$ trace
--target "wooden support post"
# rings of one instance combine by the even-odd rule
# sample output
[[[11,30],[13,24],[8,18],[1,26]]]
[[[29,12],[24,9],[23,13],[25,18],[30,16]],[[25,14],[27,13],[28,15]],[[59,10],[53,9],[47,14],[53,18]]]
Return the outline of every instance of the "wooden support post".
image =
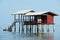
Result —
[[[28,33],[28,25],[26,25],[26,33]]]
[[[49,24],[47,24],[47,32],[49,32]]]
[[[35,25],[35,32],[36,34],[36,29],[37,25]]]
[[[26,34],[27,32],[27,24],[26,26]]]
[[[31,15],[30,17],[30,34],[31,32]]]
[[[37,23],[37,33],[39,33],[39,27]]]
[[[21,15],[22,27],[22,34],[24,31],[24,24],[23,26],[24,17],[25,16]]]
[[[25,16],[23,14],[23,32],[24,30],[24,20]]]
[[[16,22],[14,25],[14,32],[16,32]],[[14,13],[14,23],[16,20],[16,15]]]
[[[20,31],[20,14],[18,18],[19,18],[19,33]]]
[[[28,33],[27,30],[28,32],[27,27],[28,25],[26,25],[26,33]],[[27,21],[27,16],[25,16],[25,21]]]
[[[25,23],[26,29],[26,34],[27,32],[27,25]],[[26,15],[25,17],[25,22],[26,20]]]
[[[33,33],[33,25],[31,25],[31,30],[32,32],[30,33]]]
[[[53,26],[53,32],[55,32],[54,25]]]
[[[44,30],[44,27],[42,23],[41,27],[41,31],[43,34]]]
[[[30,34],[31,32],[31,24],[30,26]]]
[[[41,32],[41,23],[39,27],[39,29],[40,27],[39,32]]]
[[[26,33],[28,33],[28,25],[26,23]],[[27,16],[24,17],[26,17],[25,21],[27,21],[27,19],[28,21]]]
[[[22,13],[20,19],[21,17],[21,34],[22,32]]]
[[[33,33],[33,24],[32,22],[31,29],[31,33]],[[33,15],[31,20],[34,21]]]

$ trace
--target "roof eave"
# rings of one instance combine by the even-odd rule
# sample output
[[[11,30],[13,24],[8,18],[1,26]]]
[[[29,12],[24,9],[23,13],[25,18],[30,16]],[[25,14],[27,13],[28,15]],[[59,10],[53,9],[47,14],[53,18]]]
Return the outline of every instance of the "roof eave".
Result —
[[[54,16],[58,16],[58,14],[52,12],[48,12],[43,14],[48,14],[49,13],[53,15]]]

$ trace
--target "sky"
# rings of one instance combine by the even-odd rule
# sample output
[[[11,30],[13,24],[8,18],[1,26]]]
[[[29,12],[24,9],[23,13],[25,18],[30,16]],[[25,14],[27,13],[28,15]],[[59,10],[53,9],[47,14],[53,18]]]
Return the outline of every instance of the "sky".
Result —
[[[59,16],[55,17],[55,21],[54,19],[56,26],[59,26],[60,24],[59,20],[60,21],[60,0],[0,0],[0,29],[2,29],[6,27],[11,24],[12,24],[13,20],[13,15],[10,15],[20,10],[25,10],[29,9],[27,10],[31,9],[37,11],[51,11],[59,15]]]

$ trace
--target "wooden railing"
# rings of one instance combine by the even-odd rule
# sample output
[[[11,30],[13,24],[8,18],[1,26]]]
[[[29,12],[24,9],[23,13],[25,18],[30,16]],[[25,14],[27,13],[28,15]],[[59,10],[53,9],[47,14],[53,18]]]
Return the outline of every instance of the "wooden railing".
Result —
[[[25,26],[26,25],[28,25],[33,24],[31,25],[38,24],[46,24],[47,22],[48,21],[44,20],[39,22],[37,21],[24,21]]]

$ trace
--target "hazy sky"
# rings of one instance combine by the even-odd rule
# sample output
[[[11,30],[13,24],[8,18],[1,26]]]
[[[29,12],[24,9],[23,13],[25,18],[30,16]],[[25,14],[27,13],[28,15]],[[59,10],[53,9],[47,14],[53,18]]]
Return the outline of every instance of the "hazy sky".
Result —
[[[1,28],[0,29],[4,27],[6,27],[13,22],[13,16],[11,14],[16,12],[16,11],[28,9],[32,9],[36,11],[50,11],[54,12],[59,15],[60,15],[60,0],[0,0],[0,26]],[[57,17],[55,17],[55,22],[58,26],[60,24],[59,20],[60,22],[60,16]]]

